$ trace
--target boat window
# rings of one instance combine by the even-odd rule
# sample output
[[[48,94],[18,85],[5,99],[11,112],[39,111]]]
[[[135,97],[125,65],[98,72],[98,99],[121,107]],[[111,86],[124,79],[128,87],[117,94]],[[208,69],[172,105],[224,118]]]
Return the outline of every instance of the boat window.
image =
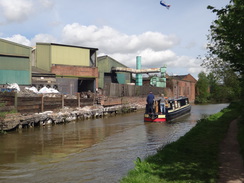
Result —
[[[178,108],[177,102],[176,100],[174,104],[175,108]]]

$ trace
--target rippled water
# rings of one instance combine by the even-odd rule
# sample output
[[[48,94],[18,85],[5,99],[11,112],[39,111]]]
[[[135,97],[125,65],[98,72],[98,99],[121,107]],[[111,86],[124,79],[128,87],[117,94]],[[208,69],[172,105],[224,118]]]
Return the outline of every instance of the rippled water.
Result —
[[[149,155],[156,153],[157,149],[171,142],[176,140],[190,130],[202,116],[208,115],[219,111],[228,104],[216,104],[212,105],[196,105],[192,107],[191,113],[175,120],[171,123],[143,123],[143,111],[124,115],[119,115],[111,117],[100,119],[72,122],[67,124],[41,127],[37,127],[30,129],[24,129],[18,132],[13,132],[0,136],[0,183],[13,183],[17,182],[30,183],[39,182],[52,183],[57,182],[61,183],[106,182],[118,182],[128,171],[134,167],[134,162],[138,156],[142,159]]]

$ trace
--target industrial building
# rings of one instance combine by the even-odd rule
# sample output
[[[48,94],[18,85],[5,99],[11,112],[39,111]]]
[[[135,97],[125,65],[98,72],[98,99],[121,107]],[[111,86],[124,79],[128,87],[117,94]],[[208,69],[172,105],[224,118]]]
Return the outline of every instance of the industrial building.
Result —
[[[117,67],[128,68],[128,67],[124,65],[112,58],[106,55],[107,56],[102,56],[98,57],[98,65],[99,77],[98,86],[103,89],[106,84],[114,83],[123,84],[131,83],[132,74],[131,73],[121,72],[114,72],[113,69]]]
[[[190,74],[186,75],[182,75],[168,76],[167,79],[167,88],[169,88],[170,89],[172,93],[168,95],[170,95],[172,97],[177,98],[181,96],[183,96],[188,97],[190,102],[194,102],[195,100],[196,90],[196,86],[197,80]]]
[[[19,85],[30,85],[31,83],[31,49],[33,48],[23,45],[19,44],[9,41],[2,39],[0,39],[0,85],[3,85],[7,83],[16,83]]]
[[[98,81],[97,55],[97,48],[92,48],[61,44],[51,43],[36,43],[36,48],[33,54],[34,56],[32,63],[33,68],[37,68],[34,70],[43,70],[39,75],[41,78],[41,73],[48,74],[48,78],[52,78],[52,74],[56,74],[56,81],[48,81],[53,83],[58,89],[61,93],[71,94],[75,94],[78,92],[84,92],[88,91],[95,92],[97,87]],[[34,75],[37,76],[37,73]]]

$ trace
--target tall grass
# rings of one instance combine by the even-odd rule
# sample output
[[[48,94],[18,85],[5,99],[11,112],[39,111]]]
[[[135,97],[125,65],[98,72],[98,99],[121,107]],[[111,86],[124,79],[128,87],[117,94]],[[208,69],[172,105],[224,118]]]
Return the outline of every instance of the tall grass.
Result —
[[[194,128],[193,128],[184,136],[175,142],[169,144],[160,150],[154,155],[149,157],[142,161],[138,158],[135,162],[135,168],[129,172],[127,176],[122,179],[120,183],[174,183],[207,183],[215,182],[217,178],[219,161],[218,163],[219,145],[227,132],[230,122],[238,117],[240,113],[237,103],[229,105],[231,106],[205,119],[201,119]]]

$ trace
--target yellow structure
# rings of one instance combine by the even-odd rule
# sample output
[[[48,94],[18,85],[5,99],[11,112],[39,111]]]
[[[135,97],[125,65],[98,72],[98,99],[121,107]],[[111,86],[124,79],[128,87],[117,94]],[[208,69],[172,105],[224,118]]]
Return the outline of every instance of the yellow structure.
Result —
[[[56,64],[74,66],[80,66],[95,67],[96,65],[96,51],[99,49],[93,48],[82,47],[76,46],[66,45],[51,43],[36,43],[36,61],[35,65],[39,68],[47,71],[51,71],[51,65]]]
[[[36,43],[36,48],[34,53],[35,57],[34,61],[32,62],[32,66],[50,73],[55,74],[58,86],[61,92],[65,93],[74,94],[78,92],[89,91],[89,90],[94,92],[96,90],[98,83],[97,53],[98,48],[79,47],[81,46],[68,45],[52,43]]]

